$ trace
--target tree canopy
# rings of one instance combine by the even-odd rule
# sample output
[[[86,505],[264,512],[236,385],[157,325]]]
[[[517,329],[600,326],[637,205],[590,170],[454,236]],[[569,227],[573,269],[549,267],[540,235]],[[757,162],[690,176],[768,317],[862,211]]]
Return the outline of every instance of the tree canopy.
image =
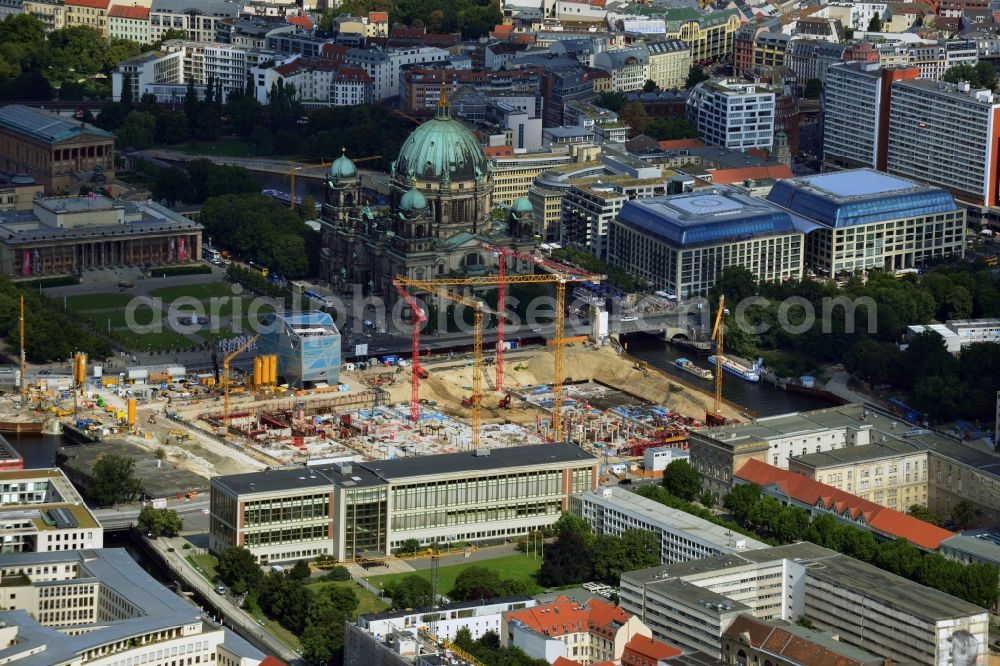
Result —
[[[701,489],[701,474],[689,464],[687,460],[674,460],[665,467],[662,478],[662,484],[670,493],[686,501],[692,501],[699,493]]]
[[[392,586],[386,588],[385,592],[391,597],[393,608],[400,610],[410,608],[414,609],[428,607],[433,604],[431,583],[425,579],[415,574],[410,574]]]
[[[243,594],[257,587],[263,578],[263,574],[256,558],[249,549],[233,547],[226,550],[220,555],[216,568],[217,574],[222,582],[226,585],[236,594]]]
[[[174,536],[183,529],[183,520],[174,509],[157,509],[147,505],[140,512],[137,524],[139,530],[155,537],[162,535]]]
[[[968,82],[972,88],[993,90],[997,83],[997,71],[991,63],[985,61],[981,61],[974,65],[968,64],[960,64],[949,67],[942,76],[943,81],[954,83],[963,81]]]
[[[135,475],[135,461],[132,457],[113,455],[103,455],[94,463],[91,473],[91,482],[85,486],[85,494],[101,506],[105,506],[133,501],[141,495],[142,489],[141,482]]]
[[[513,580],[503,579],[492,569],[474,565],[466,568],[456,578],[454,586],[447,596],[454,601],[470,601],[522,594],[526,591],[523,582]]]

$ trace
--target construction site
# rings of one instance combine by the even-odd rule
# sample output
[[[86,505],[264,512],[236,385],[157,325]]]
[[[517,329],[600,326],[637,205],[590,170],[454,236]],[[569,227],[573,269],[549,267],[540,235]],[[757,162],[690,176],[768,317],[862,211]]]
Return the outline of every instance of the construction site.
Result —
[[[639,473],[644,450],[654,447],[686,448],[688,431],[705,423],[736,420],[739,413],[721,399],[721,382],[714,396],[680,384],[665,373],[630,358],[613,342],[563,337],[566,289],[603,279],[548,262],[537,274],[504,275],[502,260],[500,275],[432,280],[396,279],[396,289],[409,306],[413,349],[409,361],[387,366],[340,364],[340,335],[329,318],[287,316],[278,341],[263,342],[248,362],[245,352],[258,340],[256,335],[224,358],[215,373],[192,372],[181,366],[137,367],[109,376],[79,353],[74,359],[71,386],[22,385],[16,402],[31,409],[35,419],[56,421],[73,443],[115,442],[140,456],[151,453],[157,461],[138,470],[158,495],[198,491],[211,476],[312,462],[342,462],[401,458],[569,440],[602,457],[608,471],[622,478],[631,472]],[[555,334],[544,346],[510,349],[504,343],[503,317],[496,317],[498,344],[483,354],[483,319],[504,311],[506,286],[519,283],[552,284],[556,293]],[[439,296],[469,308],[475,314],[471,353],[428,358],[421,352],[420,329],[426,317],[412,296],[418,292]],[[475,297],[475,287],[499,286],[496,311]],[[307,366],[307,345],[318,348],[323,368]],[[93,463],[94,455],[66,454],[77,466]],[[170,483],[154,483],[156,476],[171,477]]]

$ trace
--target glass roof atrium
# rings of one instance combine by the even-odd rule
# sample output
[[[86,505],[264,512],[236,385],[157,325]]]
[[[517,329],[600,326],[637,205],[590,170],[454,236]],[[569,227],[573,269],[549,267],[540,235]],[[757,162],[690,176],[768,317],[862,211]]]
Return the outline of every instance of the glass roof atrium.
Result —
[[[859,169],[778,181],[767,196],[768,201],[831,228],[839,228],[954,211],[959,209],[951,194],[944,190],[927,186],[869,169]]]

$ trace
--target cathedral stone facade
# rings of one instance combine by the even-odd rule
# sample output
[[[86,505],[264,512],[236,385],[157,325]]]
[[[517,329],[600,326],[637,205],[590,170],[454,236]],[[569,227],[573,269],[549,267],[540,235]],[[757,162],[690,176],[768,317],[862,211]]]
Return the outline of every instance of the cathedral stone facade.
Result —
[[[435,117],[416,128],[403,145],[391,171],[389,215],[377,213],[362,203],[362,186],[356,166],[344,155],[330,166],[323,210],[323,266],[330,283],[349,293],[355,283],[361,285],[365,294],[394,300],[396,294],[391,282],[396,275],[419,279],[482,275],[495,272],[497,259],[491,251],[480,248],[481,244],[512,247],[530,254],[534,249],[530,203],[518,200],[500,221],[494,218],[492,203],[492,167],[474,135],[450,114],[449,102],[442,92]],[[531,263],[510,260],[507,268],[512,273],[532,271]]]

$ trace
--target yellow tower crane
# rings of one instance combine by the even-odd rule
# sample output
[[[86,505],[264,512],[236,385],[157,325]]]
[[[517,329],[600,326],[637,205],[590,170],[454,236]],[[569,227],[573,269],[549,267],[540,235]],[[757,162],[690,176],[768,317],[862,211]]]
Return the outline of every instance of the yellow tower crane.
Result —
[[[225,357],[223,364],[223,371],[221,379],[223,384],[224,400],[223,428],[228,429],[229,413],[229,397],[230,377],[229,373],[230,367],[230,362],[240,354],[247,350],[259,337],[259,334],[253,336],[242,345]]]
[[[563,402],[563,355],[565,316],[565,299],[567,283],[600,282],[604,276],[557,273],[538,274],[508,275],[502,278],[498,276],[481,276],[465,278],[440,278],[424,280],[413,280],[403,277],[396,277],[397,282],[402,285],[419,283],[418,288],[429,291],[440,287],[451,286],[493,286],[503,284],[556,283],[556,316],[554,336],[553,373],[553,390],[552,429],[554,439],[558,441],[562,438],[563,431],[561,414]],[[478,342],[481,348],[481,336]],[[474,369],[474,376],[478,375]]]
[[[724,347],[724,325],[723,321],[725,311],[724,294],[720,298],[711,338],[716,342],[715,356],[716,360],[715,367],[714,390],[714,413],[706,416],[706,423],[712,424],[724,421],[722,414],[722,407]]]
[[[394,281],[395,285],[422,290],[432,294],[437,293],[450,300],[472,309],[474,313],[472,395],[467,401],[463,400],[471,409],[472,448],[477,449],[480,443],[482,390],[483,356],[482,348],[483,340],[483,313],[494,313],[483,302],[469,298],[463,295],[443,289],[441,284],[433,284],[437,281],[416,280],[399,276]],[[419,359],[414,359],[411,363],[419,363]]]

